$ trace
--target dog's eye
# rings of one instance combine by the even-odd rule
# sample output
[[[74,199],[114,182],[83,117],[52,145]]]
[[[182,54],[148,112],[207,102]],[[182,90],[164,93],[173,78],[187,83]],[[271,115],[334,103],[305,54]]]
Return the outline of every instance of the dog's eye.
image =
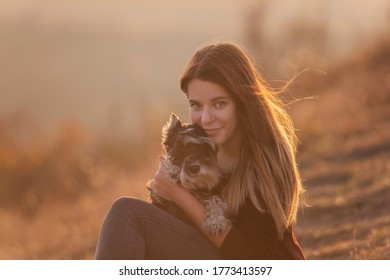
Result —
[[[208,145],[206,146],[204,146],[202,150],[206,153],[208,154],[212,154],[217,152],[212,146]]]
[[[188,151],[189,150],[195,151],[200,148],[200,145],[192,143],[190,143],[186,144],[183,148],[183,149]]]

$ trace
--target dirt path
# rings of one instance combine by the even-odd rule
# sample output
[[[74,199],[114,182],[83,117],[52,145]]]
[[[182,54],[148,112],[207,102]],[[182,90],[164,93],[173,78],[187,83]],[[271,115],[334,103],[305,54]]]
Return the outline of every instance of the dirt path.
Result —
[[[331,74],[319,96],[318,105],[311,126],[302,139],[303,144],[299,158],[301,168],[307,191],[307,201],[309,205],[299,217],[298,236],[309,259],[390,259],[390,112],[390,48],[378,50],[365,61],[358,60]]]

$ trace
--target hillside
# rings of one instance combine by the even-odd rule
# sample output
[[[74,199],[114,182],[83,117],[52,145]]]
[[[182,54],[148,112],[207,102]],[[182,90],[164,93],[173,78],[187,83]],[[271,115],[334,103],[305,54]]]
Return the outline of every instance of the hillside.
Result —
[[[308,88],[319,91],[317,104],[311,115],[312,119],[308,121],[301,137],[302,144],[299,157],[302,173],[305,180],[307,202],[310,206],[301,213],[298,225],[298,234],[308,258],[313,259],[390,259],[390,168],[390,42],[374,46],[352,60],[330,71],[326,77],[312,80]]]

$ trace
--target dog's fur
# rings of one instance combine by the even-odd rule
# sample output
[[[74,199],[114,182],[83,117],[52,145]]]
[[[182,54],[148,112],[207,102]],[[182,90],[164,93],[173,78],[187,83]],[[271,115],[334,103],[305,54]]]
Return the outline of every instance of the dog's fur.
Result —
[[[225,217],[226,205],[221,199],[218,194],[218,188],[221,178],[221,171],[217,164],[217,157],[218,147],[207,136],[203,130],[199,125],[191,124],[183,124],[175,114],[172,114],[169,121],[163,128],[162,142],[164,153],[162,163],[171,178],[192,193],[194,197],[200,201],[206,208],[203,227],[212,235],[216,235],[224,231],[226,227],[230,224],[230,220]],[[150,198],[153,204],[186,222],[191,223],[182,210],[174,203],[163,199],[154,195],[149,186],[150,194]]]

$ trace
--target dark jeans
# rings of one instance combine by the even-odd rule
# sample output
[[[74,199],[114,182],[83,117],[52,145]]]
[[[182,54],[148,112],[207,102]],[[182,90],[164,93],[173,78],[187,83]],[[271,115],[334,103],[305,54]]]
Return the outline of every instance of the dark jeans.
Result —
[[[127,197],[123,197],[116,200],[111,207],[105,219],[101,229],[95,255],[95,259],[172,259],[223,259],[217,249],[195,228],[168,214],[159,208],[144,201],[138,199]]]

